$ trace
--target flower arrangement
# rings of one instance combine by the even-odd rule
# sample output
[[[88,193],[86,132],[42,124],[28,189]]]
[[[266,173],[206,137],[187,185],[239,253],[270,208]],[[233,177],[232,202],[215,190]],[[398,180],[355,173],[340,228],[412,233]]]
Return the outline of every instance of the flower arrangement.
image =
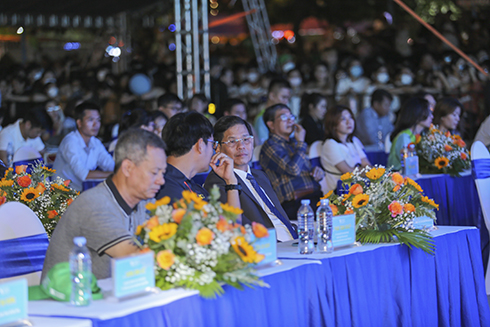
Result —
[[[211,192],[210,202],[206,202],[196,194],[190,191],[183,191],[181,200],[169,205],[170,200],[167,196],[154,203],[150,203],[146,206],[152,217],[143,225],[137,227],[136,237],[143,251],[153,250],[156,255],[155,266],[156,286],[164,290],[176,287],[182,287],[198,290],[203,297],[212,298],[225,292],[219,282],[228,284],[241,289],[243,284],[250,287],[254,285],[267,286],[255,273],[253,265],[264,259],[263,255],[257,253],[251,241],[252,234],[259,238],[268,236],[268,231],[262,224],[255,224],[245,227],[236,223],[237,215],[241,214],[242,210],[218,202],[219,190],[216,186]]]
[[[414,229],[413,224],[414,218],[426,216],[435,220],[435,214],[434,209],[438,209],[438,205],[431,199],[423,195],[423,191],[419,184],[409,178],[404,178],[401,174],[387,170],[381,166],[361,168],[357,168],[351,173],[347,173],[341,176],[344,189],[348,189],[348,194],[338,196],[331,191],[322,198],[328,198],[334,215],[338,215],[356,213],[356,239],[362,243],[373,243],[397,241],[411,247],[419,248],[429,253],[434,253],[432,238],[427,230]]]
[[[49,237],[54,230],[61,216],[79,193],[73,189],[69,187],[70,181],[58,177],[51,182],[50,178],[56,171],[46,167],[38,163],[38,164],[32,167],[31,175],[26,172],[27,166],[17,166],[15,171],[11,168],[8,169],[4,178],[0,180],[0,205],[7,202],[14,201],[22,203],[28,206],[40,219]]]
[[[445,133],[441,132],[437,127],[432,125],[427,134],[416,135],[416,148],[419,158],[419,165],[421,173],[446,173],[457,177],[463,171],[471,167],[470,156],[465,143],[460,136],[455,134],[451,135],[449,131]]]

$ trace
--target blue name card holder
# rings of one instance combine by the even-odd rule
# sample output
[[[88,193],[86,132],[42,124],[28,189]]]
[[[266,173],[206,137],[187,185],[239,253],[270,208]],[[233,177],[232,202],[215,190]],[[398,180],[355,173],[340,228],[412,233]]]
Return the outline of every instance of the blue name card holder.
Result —
[[[334,250],[340,248],[356,246],[361,246],[361,244],[356,241],[356,233],[355,229],[356,227],[356,223],[355,214],[349,214],[343,215],[333,216],[332,225],[332,239]]]
[[[418,156],[413,156],[405,158],[405,176],[411,177],[412,178],[416,178],[419,174],[419,160]]]
[[[145,295],[152,293],[159,293],[155,286],[154,263],[154,252],[151,251],[146,253],[128,256],[123,258],[111,259],[112,275],[113,288],[110,300],[123,301],[128,299]]]
[[[416,229],[423,229],[431,231],[432,230],[436,229],[435,224],[434,226],[434,221],[432,218],[425,216],[421,216],[423,217],[417,217],[413,219],[413,228]]]
[[[256,265],[257,269],[274,266],[281,263],[277,258],[277,249],[276,232],[274,228],[270,228],[272,229],[268,229],[269,236],[261,238],[256,238],[253,234],[251,238],[251,243],[256,251],[260,254],[265,256],[263,260]]]
[[[0,327],[9,327],[32,326],[32,324],[27,320],[28,316],[27,310],[28,304],[28,287],[26,278],[8,282],[0,283]]]

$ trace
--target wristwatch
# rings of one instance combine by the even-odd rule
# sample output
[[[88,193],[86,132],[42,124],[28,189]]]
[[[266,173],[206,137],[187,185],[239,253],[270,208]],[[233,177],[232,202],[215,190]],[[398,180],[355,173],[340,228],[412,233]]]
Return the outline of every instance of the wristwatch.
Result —
[[[225,191],[234,190],[238,190],[240,192],[242,189],[241,185],[237,184],[227,184],[225,187]]]

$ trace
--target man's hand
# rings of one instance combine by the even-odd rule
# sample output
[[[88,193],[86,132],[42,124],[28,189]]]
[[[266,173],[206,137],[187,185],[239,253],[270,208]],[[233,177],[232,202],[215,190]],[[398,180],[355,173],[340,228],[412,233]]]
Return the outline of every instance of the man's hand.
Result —
[[[314,180],[318,182],[324,178],[325,174],[325,172],[319,167],[314,167],[311,173],[310,174],[313,178]]]
[[[223,153],[217,152],[211,159],[210,165],[214,172],[226,182],[226,184],[237,184],[237,179],[234,173],[234,163],[232,159]],[[219,165],[217,165],[218,163],[219,161]]]
[[[300,125],[296,123],[296,124],[292,125],[294,126],[294,135],[295,139],[299,142],[304,142],[306,133],[305,129]]]

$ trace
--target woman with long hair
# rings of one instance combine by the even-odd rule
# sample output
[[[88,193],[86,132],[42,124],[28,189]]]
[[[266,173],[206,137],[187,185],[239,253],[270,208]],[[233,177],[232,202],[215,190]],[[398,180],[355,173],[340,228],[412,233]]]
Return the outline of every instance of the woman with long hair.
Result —
[[[355,128],[355,121],[354,116],[350,108],[341,105],[337,105],[332,108],[329,108],[325,116],[324,125],[326,138],[322,148],[321,161],[323,167],[326,173],[325,175],[328,191],[336,188],[341,175],[347,172],[351,172],[358,166],[364,167],[370,164],[363,149],[363,146],[360,140],[354,136]]]
[[[302,95],[301,102],[301,108],[300,112],[301,124],[306,130],[306,135],[305,142],[309,145],[318,140],[323,140],[325,136],[323,125],[323,120],[327,110],[327,101],[325,97],[319,93],[313,92],[315,93],[306,93]]]
[[[434,124],[439,126],[439,128],[443,133],[448,131],[452,134],[461,134],[458,130],[458,126],[462,112],[463,105],[456,98],[447,97],[438,101],[435,107],[433,115],[434,116],[433,121]]]
[[[406,147],[411,143],[415,143],[416,139],[416,135],[421,133],[425,128],[429,128],[432,122],[433,116],[429,103],[426,99],[418,97],[414,97],[407,100],[403,105],[398,116],[395,128],[390,137],[392,144],[388,160],[388,166],[393,166],[395,170],[401,170],[401,150]]]

